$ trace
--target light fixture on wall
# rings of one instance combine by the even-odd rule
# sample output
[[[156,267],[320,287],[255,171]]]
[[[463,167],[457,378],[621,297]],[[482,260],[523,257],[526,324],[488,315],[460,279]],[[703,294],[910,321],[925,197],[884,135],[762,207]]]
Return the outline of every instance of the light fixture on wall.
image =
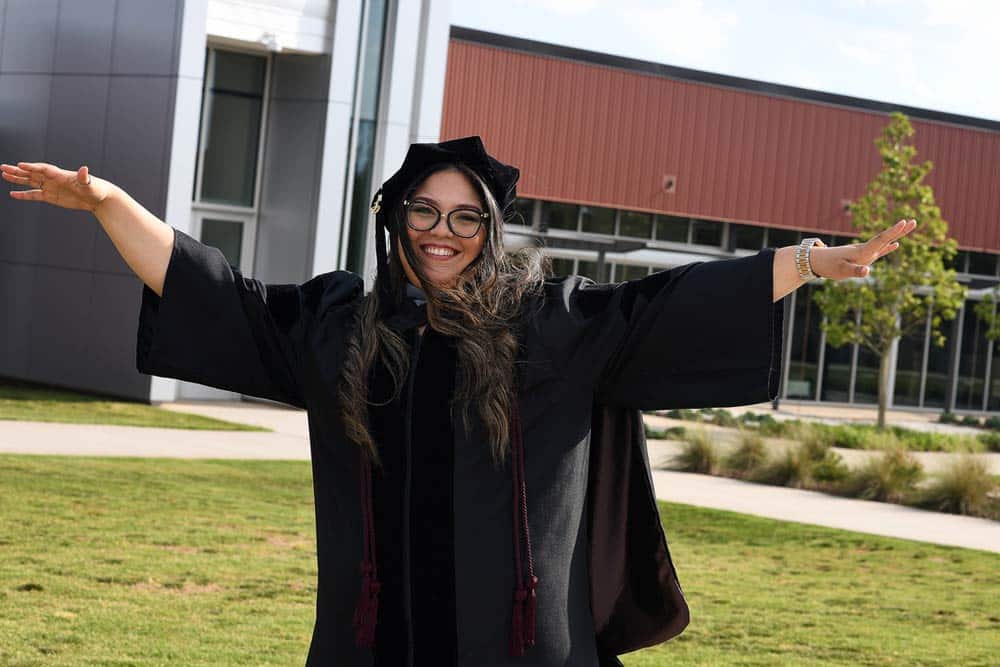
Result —
[[[675,193],[676,189],[677,181],[677,175],[667,174],[663,177],[662,187],[664,192],[671,194]]]

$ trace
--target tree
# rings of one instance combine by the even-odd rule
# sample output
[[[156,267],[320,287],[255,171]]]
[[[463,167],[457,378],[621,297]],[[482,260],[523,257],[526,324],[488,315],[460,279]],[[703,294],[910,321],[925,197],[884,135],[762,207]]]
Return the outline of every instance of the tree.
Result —
[[[947,236],[948,225],[942,218],[931,187],[923,182],[932,167],[932,162],[914,163],[917,151],[911,140],[915,132],[907,117],[899,112],[892,112],[889,123],[875,141],[883,166],[863,195],[848,206],[852,226],[860,232],[860,243],[901,219],[916,219],[917,226],[898,249],[873,266],[867,277],[826,282],[815,293],[814,299],[825,318],[823,326],[828,343],[836,348],[853,342],[865,347],[880,359],[878,383],[878,429],[884,430],[890,372],[889,353],[894,341],[904,335],[923,334],[929,308],[933,311],[930,334],[935,345],[943,347],[946,339],[941,331],[942,320],[953,320],[966,295],[966,288],[955,280],[955,271],[948,265],[957,252],[957,242]]]

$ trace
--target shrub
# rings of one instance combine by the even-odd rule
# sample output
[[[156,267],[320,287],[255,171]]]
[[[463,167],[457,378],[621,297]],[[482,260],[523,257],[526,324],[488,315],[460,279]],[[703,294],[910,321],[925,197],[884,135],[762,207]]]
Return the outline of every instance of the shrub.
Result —
[[[798,448],[790,448],[782,454],[766,462],[750,472],[747,478],[754,482],[782,486],[791,486],[804,489],[810,482],[810,471],[812,463],[807,456],[802,456]]]
[[[952,412],[946,410],[940,414],[938,419],[939,423],[954,423],[957,419],[956,415]]]
[[[686,443],[681,453],[675,456],[671,463],[670,467],[676,470],[706,474],[714,474],[718,466],[718,454],[709,434],[705,429],[699,428],[686,435]]]
[[[1000,416],[994,416],[989,417],[985,419],[983,426],[988,429],[993,430],[1000,430]]]
[[[737,477],[746,477],[754,470],[766,462],[767,456],[766,447],[763,437],[758,433],[740,428],[740,439],[738,447],[724,461],[725,468]]]
[[[850,477],[850,470],[844,462],[842,457],[831,449],[827,449],[822,458],[814,460],[811,471],[811,476],[816,486],[825,490],[833,490]]]
[[[932,483],[920,493],[913,503],[918,506],[937,511],[991,518],[1000,518],[1000,504],[997,497],[1000,493],[1000,485],[994,477],[989,474],[985,461],[971,454],[965,454],[954,461],[942,472],[934,476]]]
[[[718,426],[729,427],[736,427],[740,422],[728,410],[718,409],[715,413],[712,422]]]
[[[663,439],[666,437],[666,433],[664,430],[649,426],[648,424],[644,422],[644,427],[645,437],[648,439]]]
[[[979,417],[972,415],[966,415],[962,417],[961,422],[964,425],[969,426],[980,427],[980,421]]]
[[[1000,453],[1000,433],[983,433],[978,435],[978,439],[982,442],[986,451]]]
[[[913,494],[917,484],[923,477],[923,468],[911,453],[899,447],[887,449],[882,455],[870,459],[846,478],[840,487],[843,494],[864,499],[886,502],[903,502]]]

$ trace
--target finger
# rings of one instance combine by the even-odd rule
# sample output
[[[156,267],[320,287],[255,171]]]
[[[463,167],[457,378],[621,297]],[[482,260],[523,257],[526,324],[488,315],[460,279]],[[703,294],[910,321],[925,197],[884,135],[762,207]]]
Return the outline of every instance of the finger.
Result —
[[[892,242],[884,248],[877,254],[875,258],[876,260],[890,253],[895,250],[899,247],[899,242]]]
[[[90,185],[91,179],[88,167],[85,165],[79,168],[76,175],[78,184],[83,185]]]
[[[34,189],[32,190],[25,190],[23,191],[13,190],[9,192],[10,196],[15,199],[29,201],[43,201],[44,198],[42,190]]]
[[[23,185],[30,184],[27,176],[20,176],[4,171],[2,175],[4,179],[16,184]]]
[[[906,219],[899,221],[894,225],[881,231],[870,239],[868,243],[876,247],[881,248],[884,244],[889,243],[901,236],[903,231],[909,223]]]
[[[56,167],[47,163],[29,163],[19,162],[18,166],[31,173],[40,175],[46,178],[55,178],[58,174],[60,170]]]
[[[19,176],[25,177],[29,175],[29,172],[12,165],[0,165],[0,169],[3,173],[7,173]]]

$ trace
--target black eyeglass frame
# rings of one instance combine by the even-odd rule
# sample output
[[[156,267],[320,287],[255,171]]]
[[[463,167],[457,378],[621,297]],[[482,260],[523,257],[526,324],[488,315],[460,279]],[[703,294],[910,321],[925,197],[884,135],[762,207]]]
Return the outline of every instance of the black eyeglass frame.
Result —
[[[407,226],[416,231],[429,231],[434,229],[440,222],[443,215],[442,211],[435,205],[428,201],[421,199],[414,200],[404,199],[403,202],[404,212]],[[447,215],[447,224],[450,231],[455,235],[461,238],[474,238],[483,226],[483,220],[489,220],[490,216],[488,212],[471,207],[461,207],[449,211]],[[410,223],[409,214],[409,210],[410,204],[419,203],[429,207],[435,211],[437,215],[433,224],[426,228],[420,228],[416,227]],[[479,223],[474,233],[468,236],[458,233],[453,225],[451,216],[458,212],[472,212],[478,214],[480,218]]]

